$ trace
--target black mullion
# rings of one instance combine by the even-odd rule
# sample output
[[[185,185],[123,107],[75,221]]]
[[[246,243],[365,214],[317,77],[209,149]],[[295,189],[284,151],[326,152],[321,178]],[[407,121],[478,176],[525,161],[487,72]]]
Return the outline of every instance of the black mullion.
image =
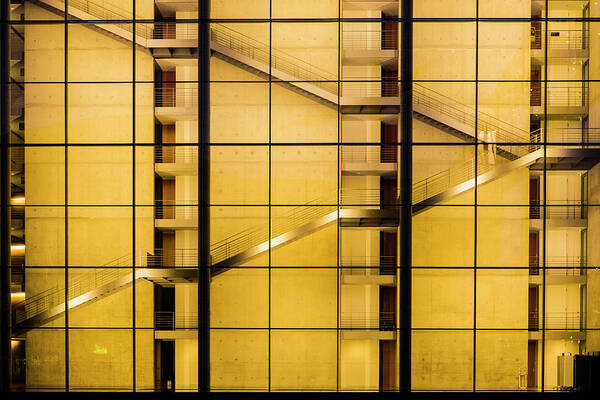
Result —
[[[65,359],[65,391],[70,392],[69,367],[69,321],[68,298],[69,255],[68,252],[69,245],[68,234],[68,180],[68,152],[69,148],[68,143],[68,43],[69,45],[68,36],[69,25],[68,22],[68,4],[69,0],[65,0],[64,25],[64,117],[64,147],[65,151],[64,158],[64,196],[65,200],[64,211],[64,231],[64,251],[65,263],[64,267],[65,271],[64,287],[65,295]]]
[[[336,392],[340,391],[340,325],[341,300],[340,297],[340,273],[341,275],[340,262],[341,232],[340,228],[341,222],[339,217],[340,207],[340,196],[338,195],[336,200],[338,216],[337,215],[336,240],[337,244],[336,249]],[[337,76],[338,80],[337,89],[337,143],[337,194],[341,193],[341,145],[341,122],[340,118],[341,112],[341,103],[342,59],[342,34],[341,11],[341,0],[338,4],[338,16],[339,20],[338,25],[338,63]]]
[[[401,6],[401,88],[402,109],[401,120],[401,133],[402,137],[400,182],[401,192],[400,245],[400,262],[399,331],[400,335],[399,342],[399,383],[398,387],[400,392],[407,393],[411,392],[411,327],[412,275],[411,271],[412,261],[412,148],[412,90],[413,68],[413,0],[403,0]]]
[[[198,8],[198,112],[198,232],[198,343],[198,391],[206,393],[210,391],[210,261],[210,181],[210,85],[210,0],[201,1]]]
[[[474,249],[473,272],[473,344],[472,355],[473,359],[472,374],[472,391],[476,392],[477,387],[476,385],[477,369],[476,365],[477,357],[477,272],[477,259],[478,243],[477,239],[478,229],[478,225],[477,221],[478,215],[478,186],[477,182],[478,176],[478,111],[479,67],[479,0],[476,0],[476,19],[475,23],[476,29],[476,47],[475,51],[476,55],[475,74],[475,118],[474,127],[475,137],[474,176],[475,181],[474,190]]]
[[[272,258],[271,239],[272,217],[272,145],[271,147],[272,139],[272,76],[271,72],[272,62],[272,0],[269,0],[269,63],[268,86],[268,193],[268,239],[269,243],[268,258],[268,337],[267,335],[268,343],[268,382],[267,391],[271,393],[271,322],[271,309],[272,293],[271,289],[272,279]]]
[[[548,21],[549,5],[547,0],[545,3],[545,26],[544,33],[545,37],[544,56],[544,113],[543,146],[544,150],[543,175],[543,179],[544,183],[543,188],[542,221],[543,227],[542,242],[542,261],[541,265],[542,279],[542,308],[541,312],[542,316],[541,320],[542,324],[541,363],[541,392],[545,392],[545,331],[546,333],[545,316],[546,286],[546,241],[547,225],[546,217],[547,207],[546,209],[547,202],[546,198],[547,194],[547,146],[546,142],[548,123]],[[539,314],[539,306],[538,311]]]
[[[135,145],[136,139],[136,28],[136,4],[137,0],[132,0],[132,92],[132,181],[132,268],[132,352],[132,365],[133,369],[132,378],[132,391],[136,393],[136,260],[136,182],[136,149]]]

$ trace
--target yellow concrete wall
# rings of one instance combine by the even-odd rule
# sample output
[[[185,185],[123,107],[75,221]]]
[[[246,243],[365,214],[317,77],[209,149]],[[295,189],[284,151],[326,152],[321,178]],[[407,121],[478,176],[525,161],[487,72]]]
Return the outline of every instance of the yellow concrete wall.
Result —
[[[132,254],[132,204],[133,160],[131,147],[71,147],[68,152],[69,161],[67,172],[69,205],[86,207],[69,207],[68,253],[70,266],[103,266],[119,258],[126,260],[122,265],[132,265],[133,258],[140,266],[140,256],[153,248],[153,219],[151,209],[139,210],[136,216],[136,254]],[[110,295],[69,311],[69,380],[73,390],[95,388],[132,389],[133,347],[132,288],[130,284]],[[68,139],[70,143],[129,143],[133,140],[131,84],[73,84],[68,84]],[[68,78],[70,82],[132,80],[132,45],[78,24],[69,25]],[[64,210],[34,208],[26,210],[26,264],[60,267],[50,273],[27,271],[27,297],[64,283],[64,241],[65,233]],[[25,95],[26,121],[26,143],[64,143],[64,85],[27,86]],[[31,204],[65,204],[65,184],[64,147],[46,149],[28,148],[25,157],[26,197]],[[64,65],[61,60],[64,36],[63,26],[26,27],[26,50],[25,63],[26,79],[34,81],[62,81]],[[153,149],[136,151],[136,204],[151,204],[153,199]],[[147,143],[153,141],[152,87],[140,85],[136,90],[136,140]],[[136,384],[141,388],[151,388],[153,384],[153,337],[141,334],[136,339],[138,356]],[[153,324],[153,291],[151,282],[136,282],[136,326],[150,328]],[[64,367],[51,368],[41,363],[27,363],[27,385],[33,388],[50,385],[61,385]],[[27,346],[34,354],[36,347],[52,354],[51,348],[64,349],[64,338],[56,333],[29,331],[27,335]],[[136,55],[137,79],[153,80],[153,58],[145,50],[137,50]],[[69,281],[89,282],[92,289],[97,272],[107,273],[107,269],[89,270],[70,268]],[[28,17],[59,18],[27,2],[26,11]],[[131,271],[111,270],[110,280]],[[138,2],[141,12],[148,6],[153,10],[151,1]],[[46,326],[64,326],[64,316]],[[116,328],[109,330],[78,330],[77,327]],[[126,207],[100,207],[104,205],[122,205]],[[130,2],[111,2],[121,6]]]

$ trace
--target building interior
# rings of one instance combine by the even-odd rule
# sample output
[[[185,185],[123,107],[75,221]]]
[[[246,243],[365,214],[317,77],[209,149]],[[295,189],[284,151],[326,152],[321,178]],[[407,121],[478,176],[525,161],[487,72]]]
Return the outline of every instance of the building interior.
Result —
[[[585,0],[9,0],[8,68],[9,132],[3,127],[3,173],[7,180],[1,225],[10,227],[7,279],[3,286],[10,347],[8,380],[12,391],[281,392],[575,391],[574,360],[600,353],[600,181],[600,24],[600,4]]]

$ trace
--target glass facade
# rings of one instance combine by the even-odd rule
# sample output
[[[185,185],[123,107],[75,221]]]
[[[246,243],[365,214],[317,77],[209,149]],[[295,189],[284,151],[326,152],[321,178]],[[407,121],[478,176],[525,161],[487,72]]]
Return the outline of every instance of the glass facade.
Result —
[[[557,391],[589,388],[572,366],[600,351],[600,252],[595,230],[600,228],[600,110],[595,53],[600,50],[600,5],[590,1],[520,0],[239,0],[11,0],[3,11],[2,96],[2,297],[4,380],[12,391],[466,391]]]

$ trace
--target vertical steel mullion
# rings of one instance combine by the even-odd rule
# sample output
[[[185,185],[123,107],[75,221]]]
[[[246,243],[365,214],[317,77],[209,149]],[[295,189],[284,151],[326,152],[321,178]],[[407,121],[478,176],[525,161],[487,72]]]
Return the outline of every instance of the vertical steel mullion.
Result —
[[[340,194],[336,196],[337,213],[338,213],[336,232],[336,324],[336,391],[340,392],[340,378],[341,370],[340,365],[341,361],[340,356],[340,319],[341,305],[340,276],[341,270],[340,266],[341,230],[341,222],[339,216],[341,192],[342,188],[341,175],[341,148],[340,144],[341,140],[341,94],[342,56],[342,24],[341,20],[342,2],[338,2],[338,24],[337,83],[337,157],[337,193]]]
[[[544,97],[544,118],[543,141],[544,156],[543,169],[543,179],[544,183],[543,188],[542,221],[543,227],[542,242],[542,260],[541,264],[542,282],[542,296],[541,319],[542,340],[541,347],[541,380],[540,384],[542,393],[545,391],[545,337],[546,327],[545,323],[546,281],[546,248],[547,212],[547,156],[548,116],[548,103],[549,99],[548,92],[548,20],[549,5],[547,0],[545,3],[545,26],[544,33],[545,37],[544,56],[544,85],[546,94]],[[540,311],[538,306],[538,320]]]
[[[478,243],[477,239],[478,229],[478,225],[477,221],[478,217],[478,151],[479,141],[478,137],[479,132],[478,127],[478,110],[479,68],[479,0],[476,1],[476,16],[475,25],[476,29],[475,70],[475,110],[474,115],[475,151],[473,168],[474,172],[474,246],[473,273],[473,344],[472,355],[473,359],[472,374],[472,391],[476,393],[477,361],[477,272],[477,265],[478,261],[477,257]]]
[[[68,229],[68,159],[69,151],[68,144],[68,46],[69,42],[68,37],[68,14],[69,0],[65,0],[64,25],[64,118],[64,196],[65,200],[64,209],[64,265],[65,275],[64,280],[65,328],[65,391],[70,392],[70,383],[69,376],[70,372],[69,363],[69,321],[68,298],[68,292],[69,286],[68,282],[69,272],[69,252]]]
[[[272,76],[271,72],[273,60],[272,53],[272,0],[269,0],[269,50],[268,55],[269,59],[268,90],[268,181],[268,239],[269,243],[268,256],[268,328],[267,337],[268,361],[267,372],[268,378],[267,387],[267,391],[271,392],[271,331],[272,325],[271,312],[272,290],[271,292],[272,276],[272,255],[271,242],[272,220],[272,147],[271,148],[272,138]]]
[[[198,214],[198,391],[206,393],[210,391],[210,262],[210,210],[209,206],[210,198],[210,108],[210,89],[209,85],[210,73],[210,0],[205,0],[200,2],[198,10],[198,80],[199,87],[198,94]]]
[[[132,273],[132,351],[132,365],[133,369],[132,378],[132,391],[136,393],[136,206],[136,145],[135,147],[136,139],[136,6],[137,0],[132,0],[132,111],[132,202]]]
[[[413,67],[413,0],[403,0],[401,6],[401,85],[402,89],[401,98],[401,163],[400,176],[401,199],[400,234],[400,262],[399,309],[399,391],[406,393],[411,392],[411,344],[412,270],[412,141],[412,101],[413,95],[412,91]]]
[[[11,333],[11,304],[10,291],[11,271],[10,267],[11,261],[10,247],[11,243],[11,215],[10,204],[11,194],[10,171],[10,106],[11,102],[10,95],[10,35],[9,31],[10,1],[3,1],[0,9],[1,37],[0,63],[1,109],[1,135],[0,139],[1,143],[1,197],[1,266],[2,270],[0,274],[1,289],[1,335],[0,356],[2,360],[2,378],[0,388],[2,392],[10,391],[12,368]]]

